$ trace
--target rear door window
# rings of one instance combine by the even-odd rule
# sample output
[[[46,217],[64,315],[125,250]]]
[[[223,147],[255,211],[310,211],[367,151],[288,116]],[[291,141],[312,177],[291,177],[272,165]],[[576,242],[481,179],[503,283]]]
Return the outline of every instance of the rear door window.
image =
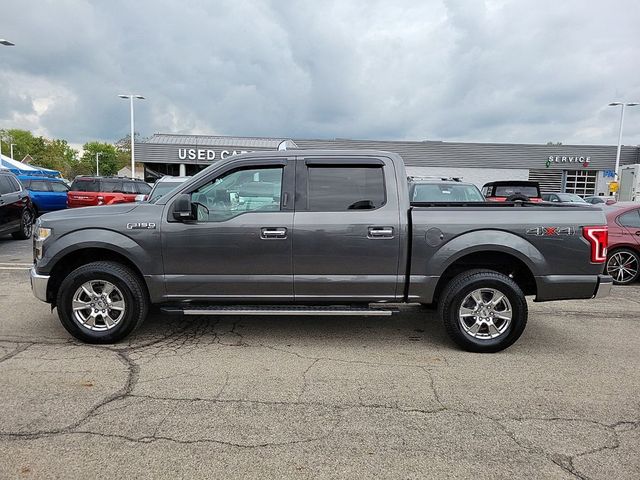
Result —
[[[106,179],[102,181],[101,192],[110,193],[124,193],[123,184],[122,180]]]
[[[41,180],[31,180],[29,189],[33,191],[44,192],[48,192],[49,190],[48,186],[48,182]]]
[[[618,223],[626,227],[636,228],[640,228],[640,210],[632,210],[634,211],[627,212],[622,215],[618,217]]]
[[[383,170],[382,166],[332,166],[308,166],[307,205],[309,211],[333,211],[366,210],[376,209],[385,204],[386,200]]]
[[[136,194],[138,193],[135,182],[124,182],[123,185],[123,191],[128,194]]]
[[[15,177],[9,176],[8,178],[12,187],[12,192],[18,192],[23,189],[19,181]]]

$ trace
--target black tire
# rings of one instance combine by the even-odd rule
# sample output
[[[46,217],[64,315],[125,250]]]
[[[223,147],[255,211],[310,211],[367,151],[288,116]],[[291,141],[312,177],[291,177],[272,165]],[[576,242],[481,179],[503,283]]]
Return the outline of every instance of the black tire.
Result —
[[[607,274],[612,276],[614,284],[619,285],[627,285],[637,281],[640,276],[640,256],[637,251],[627,248],[619,248],[609,252],[606,264],[605,271]],[[621,259],[624,263],[622,264],[627,266],[626,270],[621,272],[618,268]],[[629,272],[629,270],[635,270],[635,274]]]
[[[12,238],[19,240],[26,240],[31,238],[33,230],[33,224],[35,218],[33,212],[29,208],[25,208],[22,213],[21,217],[20,230],[12,233]]]
[[[501,273],[489,270],[471,270],[462,273],[455,277],[448,283],[440,297],[439,308],[448,335],[457,345],[467,351],[483,353],[491,353],[503,350],[513,344],[522,334],[526,326],[528,315],[528,310],[525,296],[517,284],[509,277]],[[512,314],[511,321],[505,326],[505,330],[493,338],[476,338],[464,330],[459,316],[461,307],[467,296],[479,289],[493,289],[504,295],[510,304]],[[488,324],[479,328],[488,328]],[[472,318],[475,323],[475,317],[465,317]],[[481,336],[484,332],[479,332]]]
[[[506,202],[529,202],[531,201],[530,197],[525,196],[527,195],[518,194],[514,194],[506,198]]]
[[[67,331],[77,339],[87,343],[98,344],[114,343],[126,337],[142,324],[147,315],[149,307],[149,301],[146,288],[142,279],[126,266],[116,262],[108,261],[99,261],[84,265],[72,271],[61,283],[57,296],[57,303],[58,315],[62,324]],[[95,331],[85,326],[75,317],[72,307],[74,294],[88,281],[106,281],[111,283],[121,292],[125,307],[123,317],[112,328],[102,331]]]

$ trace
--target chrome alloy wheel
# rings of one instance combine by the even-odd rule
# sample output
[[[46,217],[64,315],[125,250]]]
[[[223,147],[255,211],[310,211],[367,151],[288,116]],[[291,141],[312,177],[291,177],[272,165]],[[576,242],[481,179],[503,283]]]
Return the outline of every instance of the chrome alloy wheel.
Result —
[[[89,330],[98,331],[105,331],[113,328],[123,319],[125,312],[125,301],[121,291],[113,284],[107,281],[101,280],[92,280],[84,283],[77,289],[73,296],[72,303],[73,315],[76,321]]]
[[[23,235],[27,238],[31,237],[33,228],[33,216],[29,209],[24,209],[22,216],[22,225]]]
[[[638,258],[631,253],[623,251],[620,251],[613,254],[608,260],[606,269],[608,274],[612,276],[615,281],[619,283],[628,283],[637,277],[639,265],[638,265]]]
[[[505,333],[511,323],[513,314],[512,307],[507,297],[501,291],[491,288],[480,288],[473,291],[466,296],[460,306],[458,316],[460,325],[465,333],[471,337],[477,339],[486,340],[496,338]]]

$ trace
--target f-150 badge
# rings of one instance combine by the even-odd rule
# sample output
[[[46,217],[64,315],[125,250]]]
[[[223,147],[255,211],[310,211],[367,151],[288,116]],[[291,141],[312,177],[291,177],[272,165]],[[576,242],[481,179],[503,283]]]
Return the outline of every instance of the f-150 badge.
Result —
[[[126,228],[131,230],[136,229],[156,229],[156,223],[150,222],[137,222],[133,223],[127,223]]]
[[[550,227],[540,226],[538,227],[529,228],[525,231],[526,235],[541,236],[569,236],[575,234],[575,228],[567,226],[558,227],[548,226]]]

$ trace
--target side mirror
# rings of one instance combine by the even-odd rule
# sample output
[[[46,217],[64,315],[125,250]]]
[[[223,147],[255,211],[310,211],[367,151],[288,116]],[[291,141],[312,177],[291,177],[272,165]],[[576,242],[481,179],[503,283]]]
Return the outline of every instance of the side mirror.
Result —
[[[193,219],[191,199],[191,194],[180,194],[176,199],[173,205],[173,216],[176,220],[181,221]]]

